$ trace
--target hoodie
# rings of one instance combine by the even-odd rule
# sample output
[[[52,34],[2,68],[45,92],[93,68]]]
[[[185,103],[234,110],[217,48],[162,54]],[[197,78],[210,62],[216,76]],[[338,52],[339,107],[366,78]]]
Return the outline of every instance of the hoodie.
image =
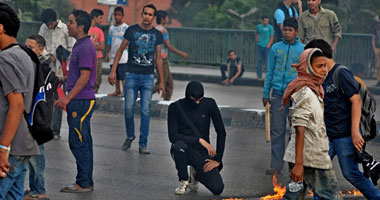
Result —
[[[297,37],[295,43],[291,44],[286,43],[285,40],[275,43],[272,47],[269,54],[267,62],[267,66],[266,77],[263,92],[263,98],[270,98],[270,93],[271,89],[275,89],[278,94],[283,95],[284,91],[285,91],[287,86],[293,79],[297,77],[297,70],[291,67],[292,64],[298,63],[300,56],[304,49],[305,44],[304,46]]]

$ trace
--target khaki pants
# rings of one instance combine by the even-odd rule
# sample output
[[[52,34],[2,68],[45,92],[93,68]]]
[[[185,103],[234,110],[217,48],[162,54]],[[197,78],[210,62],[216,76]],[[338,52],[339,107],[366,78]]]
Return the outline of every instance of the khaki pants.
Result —
[[[172,95],[173,89],[173,80],[172,76],[170,72],[169,65],[169,60],[167,59],[163,59],[163,71],[164,83],[166,94],[164,98],[164,100],[170,100]],[[158,76],[157,81],[154,86],[153,93],[155,93],[159,91],[159,78]]]
[[[99,90],[100,86],[102,79],[101,80],[102,74],[102,58],[97,58],[97,63],[96,76],[96,80],[94,88],[95,93],[98,93],[98,88]]]

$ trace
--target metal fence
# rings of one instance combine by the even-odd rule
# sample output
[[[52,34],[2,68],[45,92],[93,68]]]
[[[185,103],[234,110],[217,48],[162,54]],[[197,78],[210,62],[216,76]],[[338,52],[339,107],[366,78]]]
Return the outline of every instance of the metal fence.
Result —
[[[227,58],[227,52],[232,49],[240,56],[246,69],[252,71],[256,69],[256,50],[255,31],[243,30],[217,29],[191,28],[168,28],[170,35],[170,41],[175,47],[188,53],[191,56],[185,60],[181,57],[175,54],[171,53],[170,58],[171,62],[186,64],[194,64],[215,66],[226,62]],[[350,66],[355,63],[359,63],[365,65],[364,78],[372,78],[376,76],[376,68],[374,65],[374,55],[371,41],[373,36],[369,34],[349,34],[345,33],[339,42],[335,56],[335,60],[340,63]],[[24,42],[27,35],[37,33],[42,22],[22,22],[20,30],[17,38],[19,42]],[[108,34],[108,26],[100,26],[106,37]]]

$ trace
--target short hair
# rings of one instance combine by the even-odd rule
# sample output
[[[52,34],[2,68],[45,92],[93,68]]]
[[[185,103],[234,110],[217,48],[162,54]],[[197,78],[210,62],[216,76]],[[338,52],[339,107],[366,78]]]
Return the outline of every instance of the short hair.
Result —
[[[33,35],[30,35],[26,38],[29,39],[36,41],[36,43],[40,46],[44,47],[46,46],[46,42],[44,38],[40,35],[36,34],[31,34]]]
[[[168,15],[168,13],[166,11],[160,10],[158,12],[157,10],[156,17],[157,17],[156,20],[157,24],[161,24],[162,19],[165,19]]]
[[[269,17],[265,15],[264,14],[261,18],[262,20],[266,19],[269,19]]]
[[[118,11],[122,13],[124,16],[124,10],[121,6],[117,6],[114,10],[114,13]]]
[[[86,11],[82,10],[78,10],[74,9],[73,12],[73,16],[74,14],[75,18],[78,28],[81,24],[82,25],[84,26],[83,31],[87,34],[89,29],[91,25],[91,18],[89,14]]]
[[[52,22],[57,20],[57,13],[51,8],[47,8],[49,9],[44,9],[41,14],[41,21],[46,24],[50,22]]]
[[[91,15],[91,19],[95,18],[93,17],[103,16],[104,14],[102,10],[98,9],[93,9],[90,14]]]
[[[228,55],[233,52],[235,53],[235,51],[233,50],[229,50],[228,53]]]
[[[0,24],[2,24],[4,28],[6,34],[8,35],[16,38],[20,27],[20,21],[15,11],[8,5],[4,3],[0,3]]]
[[[325,40],[321,39],[314,39],[307,44],[304,49],[315,48],[319,48],[325,56],[326,57],[330,59],[334,58],[333,57],[333,52],[331,47]]]
[[[142,10],[142,14],[143,13],[145,8],[150,8],[154,10],[154,16],[156,16],[157,8],[152,4],[148,4],[144,6]]]
[[[314,60],[315,59],[319,57],[325,57],[325,56],[322,51],[318,50],[316,51],[314,51],[311,56],[310,61],[311,64]]]
[[[283,27],[291,27],[295,29],[296,30],[298,30],[298,23],[296,18],[290,17],[291,18],[286,18],[283,23]]]

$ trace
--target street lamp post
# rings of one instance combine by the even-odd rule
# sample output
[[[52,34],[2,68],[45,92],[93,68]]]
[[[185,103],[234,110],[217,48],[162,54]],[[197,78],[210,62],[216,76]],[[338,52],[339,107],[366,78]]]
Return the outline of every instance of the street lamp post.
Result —
[[[256,13],[258,9],[256,7],[252,7],[248,12],[243,14],[239,14],[237,11],[230,9],[227,10],[229,13],[238,17],[241,19],[241,29],[244,29],[244,21],[245,17],[247,17],[255,13],[255,11]]]

